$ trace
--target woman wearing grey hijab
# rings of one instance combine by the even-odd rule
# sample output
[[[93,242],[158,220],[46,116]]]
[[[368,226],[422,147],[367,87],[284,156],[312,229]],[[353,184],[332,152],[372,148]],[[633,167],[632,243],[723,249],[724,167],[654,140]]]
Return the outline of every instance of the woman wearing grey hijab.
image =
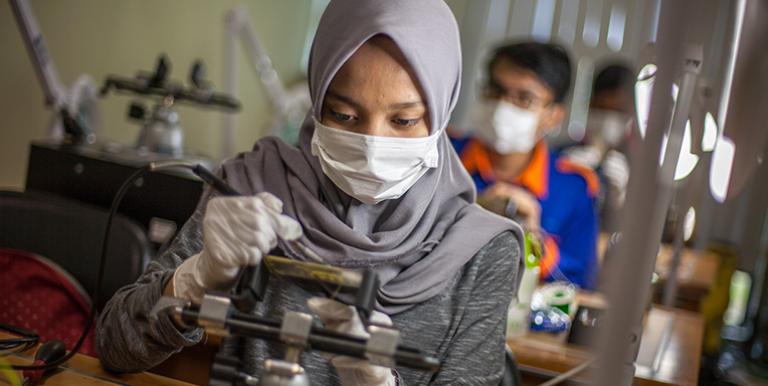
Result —
[[[252,149],[223,164],[219,174],[244,197],[217,197],[206,189],[195,213],[185,225],[169,250],[149,266],[146,273],[134,284],[120,290],[101,314],[96,334],[98,354],[105,368],[116,371],[142,371],[159,363],[182,348],[199,342],[204,332],[199,328],[182,329],[167,318],[148,326],[135,321],[135,312],[148,309],[165,293],[199,302],[206,290],[231,290],[241,266],[255,264],[274,248],[290,259],[312,261],[284,240],[298,239],[335,267],[375,269],[381,282],[376,304],[378,321],[392,322],[400,329],[405,344],[416,346],[442,362],[437,374],[398,368],[397,372],[344,356],[327,359],[316,353],[305,354],[302,362],[313,385],[455,384],[498,385],[503,367],[507,308],[520,281],[522,233],[517,225],[476,206],[474,185],[443,133],[458,97],[461,62],[458,29],[449,8],[440,0],[332,0],[320,21],[310,56],[309,81],[313,105],[301,130],[298,149],[274,137],[261,138]],[[344,293],[329,301],[330,291],[315,283],[272,278],[264,301],[258,304],[255,314],[279,319],[287,310],[318,314],[317,324],[353,334],[360,325]],[[244,359],[247,372],[258,375],[265,358],[282,357],[283,345],[233,337],[223,340],[223,350]]]

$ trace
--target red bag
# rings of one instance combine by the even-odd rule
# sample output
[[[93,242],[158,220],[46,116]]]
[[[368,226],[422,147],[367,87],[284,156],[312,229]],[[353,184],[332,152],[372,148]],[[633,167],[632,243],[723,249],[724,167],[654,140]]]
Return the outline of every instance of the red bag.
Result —
[[[12,325],[39,334],[41,343],[54,339],[61,340],[68,350],[72,350],[82,333],[87,320],[91,303],[90,297],[80,284],[60,266],[44,257],[21,251],[0,248],[0,322]],[[87,337],[78,353],[96,357],[94,341],[95,319]]]

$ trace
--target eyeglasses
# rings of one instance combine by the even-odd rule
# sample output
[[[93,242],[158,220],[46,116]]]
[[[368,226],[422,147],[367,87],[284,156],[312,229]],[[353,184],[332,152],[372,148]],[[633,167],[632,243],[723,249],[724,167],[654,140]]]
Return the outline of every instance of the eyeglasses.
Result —
[[[546,101],[527,91],[511,90],[506,89],[495,81],[491,80],[488,85],[484,89],[484,95],[489,98],[500,99],[513,104],[521,108],[532,110],[538,110],[546,107],[550,105],[553,101]]]

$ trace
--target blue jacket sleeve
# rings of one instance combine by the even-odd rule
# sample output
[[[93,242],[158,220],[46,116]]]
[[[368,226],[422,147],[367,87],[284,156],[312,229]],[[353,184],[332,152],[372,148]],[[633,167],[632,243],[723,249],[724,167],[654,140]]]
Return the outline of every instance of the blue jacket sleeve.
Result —
[[[598,263],[597,258],[597,243],[599,224],[594,199],[583,194],[573,201],[573,209],[569,215],[560,234],[555,237],[560,250],[560,260],[558,266],[559,272],[554,272],[552,276],[556,279],[562,279],[562,275],[572,282],[588,290],[597,290]]]

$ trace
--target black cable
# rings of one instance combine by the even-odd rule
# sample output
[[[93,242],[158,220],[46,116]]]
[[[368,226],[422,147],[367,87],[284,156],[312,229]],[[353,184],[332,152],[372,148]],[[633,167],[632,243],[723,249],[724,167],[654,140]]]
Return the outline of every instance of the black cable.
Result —
[[[39,335],[36,333],[18,327],[3,323],[0,323],[0,330],[4,330],[22,336],[21,338],[4,339],[0,341],[0,350],[8,350],[16,348],[20,346],[29,345],[33,345],[37,343],[39,339]]]
[[[0,368],[4,369],[23,370],[31,370],[36,371],[41,370],[45,370],[57,367],[73,357],[81,347],[85,340],[92,326],[96,313],[96,304],[98,304],[100,288],[101,288],[105,269],[107,254],[108,240],[113,218],[124,195],[134,182],[149,170],[149,166],[141,168],[131,175],[121,187],[113,200],[110,210],[108,218],[105,232],[96,284],[92,298],[92,302],[84,330],[74,348],[65,356],[57,360],[47,364],[34,366],[30,365],[25,366],[0,364]]]

